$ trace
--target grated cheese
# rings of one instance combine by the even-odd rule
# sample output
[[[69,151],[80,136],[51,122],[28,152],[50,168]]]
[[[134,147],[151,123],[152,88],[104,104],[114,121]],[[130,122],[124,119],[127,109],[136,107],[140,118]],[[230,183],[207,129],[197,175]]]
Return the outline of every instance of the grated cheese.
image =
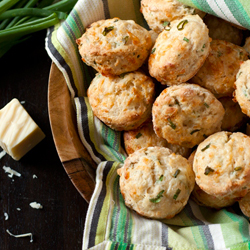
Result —
[[[33,178],[33,179],[38,178],[34,173]]]
[[[29,233],[17,235],[12,234],[7,228],[6,231],[9,235],[10,235],[17,238],[24,237],[31,237],[30,240],[30,242],[33,242],[33,237],[32,233]]]
[[[0,159],[2,159],[6,154],[6,150],[5,152],[4,150],[0,152]]]
[[[32,202],[29,204],[32,208],[37,209],[42,209],[43,207],[40,203],[34,202]]]
[[[5,173],[9,173],[8,176],[8,177],[12,178],[13,176],[14,175],[20,177],[21,177],[21,174],[14,170],[9,167],[3,166],[3,168],[5,171]]]
[[[6,212],[4,213],[5,219],[6,220],[8,220],[9,217],[7,213]]]
[[[21,211],[21,208],[15,208],[19,211]]]

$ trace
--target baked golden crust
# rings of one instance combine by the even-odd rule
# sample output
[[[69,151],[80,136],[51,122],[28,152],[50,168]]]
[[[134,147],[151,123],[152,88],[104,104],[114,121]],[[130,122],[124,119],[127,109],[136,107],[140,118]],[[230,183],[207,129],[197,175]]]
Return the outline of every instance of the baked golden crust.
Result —
[[[239,104],[243,113],[250,117],[250,90],[249,92],[250,88],[250,60],[244,61],[241,65],[237,75],[237,78],[234,84],[235,90],[234,95],[235,99]]]
[[[157,136],[154,131],[153,128],[152,120],[151,119],[141,124],[143,125],[136,129],[135,130],[125,131],[123,135],[124,141],[125,151],[126,149],[127,154],[131,154],[135,152],[135,151],[145,147],[151,147],[153,146],[166,147],[168,148],[175,153],[187,158],[191,152],[189,148],[186,148],[181,146],[168,143],[166,140]]]
[[[205,14],[205,13],[199,10],[183,4],[176,0],[142,0],[141,3],[141,11],[150,28],[156,32],[161,33],[159,32],[163,31],[167,23],[171,22],[177,19],[180,19],[187,15],[199,14],[202,18]]]
[[[224,40],[240,46],[242,42],[243,38],[243,31],[234,26],[233,26],[228,22],[222,19],[212,15],[207,14],[204,19],[203,19],[209,30],[209,36],[214,40]]]
[[[224,131],[228,131],[233,132],[241,128],[246,121],[247,120],[247,116],[242,112],[240,107],[238,103],[234,101],[233,101],[232,97],[221,97],[223,98],[219,98],[219,100],[222,104],[225,110],[225,114],[223,118],[222,123],[221,130]]]
[[[167,148],[161,147],[148,147],[136,151],[127,158],[126,159],[122,168],[118,169],[117,173],[120,175],[120,188],[126,205],[134,210],[139,214],[146,217],[160,219],[169,219],[173,217],[183,209],[187,202],[194,186],[194,174],[191,166],[187,159],[179,155],[177,155]]]
[[[248,59],[248,55],[246,51],[241,47],[231,43],[225,41],[219,40],[213,40],[211,43],[211,50],[205,62],[201,68],[195,76],[191,80],[192,82],[200,85],[210,90],[217,98],[225,96],[232,96],[234,89],[234,81],[235,83],[237,73],[240,67],[241,62]]]
[[[119,75],[126,72],[137,70],[145,61],[149,54],[152,44],[150,33],[145,29],[131,20],[121,20],[118,18],[112,18],[114,19],[101,20],[93,23],[87,28],[85,33],[78,39],[76,41],[78,45],[79,52],[82,57],[82,59],[85,63],[104,75]]]
[[[152,114],[155,133],[160,137],[166,139],[169,143],[176,144],[186,147],[191,148],[198,144],[208,136],[216,132],[220,131],[223,117],[225,112],[222,105],[214,96],[210,91],[194,84],[180,84],[164,89],[156,99],[153,105]]]
[[[151,116],[151,111],[154,98],[154,84],[151,78],[138,71],[128,73],[121,77],[119,76],[112,76],[106,77],[98,73],[92,81],[88,89],[87,93],[91,107],[95,116],[102,120],[107,125],[113,129],[118,131],[135,129]]]
[[[205,61],[210,49],[210,40],[208,34],[208,30],[206,26],[198,15],[189,15],[181,19],[172,22],[170,30],[164,30],[159,35],[149,57],[148,63],[150,75],[155,78],[164,85],[170,85],[168,86],[179,84],[187,81],[194,76]]]
[[[250,188],[250,150],[249,152],[250,144],[250,137],[242,133],[238,132],[233,133],[222,131],[209,136],[206,140],[199,144],[194,157],[193,169],[195,173],[197,185],[208,194],[219,197],[229,197],[232,199],[239,199],[245,196]]]

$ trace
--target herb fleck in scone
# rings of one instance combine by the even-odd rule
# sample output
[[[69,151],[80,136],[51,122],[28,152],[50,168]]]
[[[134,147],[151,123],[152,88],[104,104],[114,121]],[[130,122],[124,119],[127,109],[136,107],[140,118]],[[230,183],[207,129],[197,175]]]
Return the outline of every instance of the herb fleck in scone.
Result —
[[[169,23],[177,19],[180,19],[187,15],[198,14],[202,17],[206,14],[205,13],[199,10],[185,5],[176,0],[142,0],[141,3],[141,11],[150,28],[155,31],[159,33],[164,30],[165,27],[169,25]]]
[[[248,55],[246,51],[241,47],[231,43],[225,41],[219,40],[213,40],[211,43],[211,50],[205,62],[201,68],[195,76],[190,80],[194,83],[198,84],[203,87],[208,89],[217,97],[232,96],[234,89],[234,83],[236,79],[236,76],[242,62],[248,59]]]
[[[82,60],[88,65],[92,67],[104,75],[119,75],[126,72],[137,70],[144,62],[148,57],[152,44],[150,33],[145,29],[131,20],[121,20],[117,17],[112,19],[102,20],[92,23],[86,30],[82,37],[76,40],[81,57],[82,55]]]
[[[102,120],[107,125],[113,129],[118,131],[135,129],[138,127],[151,116],[151,112],[155,94],[155,88],[152,79],[139,71],[128,73],[122,76],[112,76],[106,77],[99,73],[95,77],[92,81],[88,89],[87,94],[92,109],[95,116]]]
[[[191,148],[198,144],[210,135],[221,130],[222,120],[225,112],[222,105],[214,96],[210,91],[194,84],[181,84],[179,85],[171,86],[162,91],[160,95],[156,99],[153,105],[152,114],[155,133],[160,137],[165,138],[170,143],[186,147]]]
[[[145,147],[150,147],[154,146],[165,147],[169,148],[172,151],[177,154],[179,154],[186,158],[190,155],[191,151],[189,148],[183,147],[175,144],[171,144],[167,142],[168,141],[164,139],[157,136],[154,131],[153,128],[152,120],[151,119],[143,123],[138,129],[127,131],[125,131],[123,135],[124,141],[125,151],[126,149],[127,154],[131,154],[135,152],[135,151]]]
[[[194,186],[194,174],[191,166],[187,159],[179,155],[177,155],[167,148],[161,147],[148,147],[136,151],[125,160],[123,167],[117,170],[118,174],[120,177],[120,188],[126,205],[134,210],[139,214],[146,217],[160,219],[168,219],[173,217],[183,209],[187,202]]]
[[[250,189],[250,137],[242,133],[238,132],[233,133],[223,131],[214,134],[210,136],[199,145],[194,157],[193,168],[197,185],[204,191],[209,194],[219,197],[229,197],[232,199],[239,199],[245,196]]]
[[[171,22],[170,26],[159,34],[153,47],[148,62],[149,72],[151,76],[155,78],[164,85],[176,85],[187,81],[194,76],[205,61],[209,53],[210,47],[210,39],[208,35],[208,30],[206,26],[198,15],[188,15],[182,19]]]
[[[237,78],[234,85],[235,86],[235,90],[234,95],[235,99],[239,104],[243,113],[250,117],[250,60],[244,61],[241,65],[236,78]]]

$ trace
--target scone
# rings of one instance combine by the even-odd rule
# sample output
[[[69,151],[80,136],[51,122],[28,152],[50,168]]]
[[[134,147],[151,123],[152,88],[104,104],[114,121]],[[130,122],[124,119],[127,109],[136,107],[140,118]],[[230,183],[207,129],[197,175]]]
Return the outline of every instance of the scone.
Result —
[[[177,155],[167,148],[161,147],[148,147],[136,151],[125,160],[123,167],[117,170],[118,175],[120,175],[120,189],[126,205],[137,212],[139,214],[146,217],[160,219],[169,219],[173,217],[183,209],[187,202],[194,186],[194,174],[191,166],[187,159],[179,155]]]
[[[234,97],[235,99],[239,104],[243,113],[250,117],[250,71],[250,60],[244,61],[241,65],[237,75],[237,80],[236,80],[234,85],[235,87]]]
[[[203,20],[204,22],[207,26],[209,30],[209,36],[214,40],[224,40],[240,46],[242,42],[243,38],[243,31],[232,25],[228,22],[222,19],[212,15],[207,14]]]
[[[229,197],[232,199],[239,199],[245,196],[250,189],[250,137],[242,133],[238,132],[233,133],[222,131],[209,136],[206,140],[199,144],[196,152],[194,158],[193,168],[197,185],[208,194],[219,197]]]
[[[205,192],[195,183],[195,185],[190,197],[193,200],[199,205],[202,206],[210,207],[212,208],[219,209],[233,205],[236,201],[236,200],[229,197],[219,197],[211,195],[210,195]],[[190,156],[188,159],[191,165],[193,166],[194,154],[195,156],[196,151],[196,149]]]
[[[142,0],[141,3],[141,9],[140,9],[146,21],[150,28],[158,33],[159,33],[164,30],[165,27],[171,22],[177,19],[180,19],[187,15],[199,14],[202,18],[205,14],[205,13],[199,10],[183,4],[176,0]]]
[[[123,73],[137,70],[142,65],[149,54],[152,44],[150,33],[145,29],[131,20],[121,20],[118,18],[112,18],[114,19],[101,20],[93,23],[87,28],[85,33],[78,39],[76,41],[78,45],[79,52],[84,62],[104,75],[119,75]]]
[[[151,111],[155,93],[154,92],[154,84],[151,78],[138,71],[134,71],[121,76],[112,76],[106,77],[99,73],[95,77],[92,81],[87,91],[87,93],[91,107],[95,116],[101,120],[111,128],[118,131],[135,129],[151,116]]]
[[[149,119],[141,125],[138,129],[127,131],[124,132],[123,136],[125,149],[128,155],[134,153],[135,151],[145,147],[159,146],[160,147],[166,147],[168,148],[175,153],[187,158],[190,154],[191,152],[189,148],[183,147],[181,146],[168,143],[167,140],[164,139],[157,136],[154,131],[152,121],[153,120]]]
[[[195,75],[204,62],[209,53],[210,45],[210,39],[208,35],[208,30],[206,26],[198,15],[188,15],[182,19],[171,22],[169,29],[161,32],[157,38],[155,44],[152,49],[148,62],[149,72],[151,76],[155,78],[164,85],[170,85],[168,86],[179,84],[187,81]]]
[[[223,97],[218,99],[222,104],[225,110],[225,114],[223,118],[222,123],[221,130],[224,131],[228,131],[233,132],[241,128],[246,121],[247,120],[247,116],[242,112],[240,107],[238,103],[234,101],[233,101],[232,97]]]
[[[198,144],[210,135],[221,130],[221,125],[225,110],[222,105],[214,96],[210,91],[194,84],[181,84],[179,85],[171,86],[162,91],[160,95],[156,99],[153,105],[152,114],[155,133],[160,137],[164,138],[170,143],[186,147],[191,148]]]
[[[240,67],[240,63],[248,59],[248,54],[243,48],[229,42],[224,41],[220,40],[213,40],[211,43],[211,50],[207,59],[204,64],[195,76],[191,80],[192,82],[200,85],[210,90],[217,98],[225,96],[232,96],[234,89],[234,81],[235,83],[237,73]]]
[[[250,217],[250,192],[246,194],[239,202],[239,206],[242,212],[245,216]]]

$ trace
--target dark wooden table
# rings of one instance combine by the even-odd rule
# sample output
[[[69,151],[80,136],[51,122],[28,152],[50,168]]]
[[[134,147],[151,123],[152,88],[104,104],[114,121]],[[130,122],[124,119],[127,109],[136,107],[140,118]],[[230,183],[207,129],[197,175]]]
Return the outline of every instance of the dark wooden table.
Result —
[[[46,138],[42,141],[19,161],[15,161],[8,155],[4,156],[0,161],[0,228],[1,232],[0,241],[0,250],[31,249],[43,249],[47,250],[64,249],[70,250],[81,249],[85,218],[88,205],[75,188],[68,177],[59,159],[53,140],[49,121],[47,99],[48,80],[51,63],[51,59],[49,58],[45,49],[45,39],[46,31],[40,31],[32,36],[30,39],[14,47],[0,59],[0,109],[14,98],[25,101],[23,105],[30,115],[46,135]],[[20,238],[15,238],[6,233],[7,228],[13,234],[33,233],[34,243],[30,243],[30,237]],[[15,176],[11,179],[3,169],[3,166],[10,167],[23,175],[20,178]],[[34,201],[42,204],[43,209],[33,209],[28,205]],[[4,212],[8,213],[9,219],[5,220]],[[34,179],[33,175],[39,177]],[[21,209],[19,212],[17,208]]]

